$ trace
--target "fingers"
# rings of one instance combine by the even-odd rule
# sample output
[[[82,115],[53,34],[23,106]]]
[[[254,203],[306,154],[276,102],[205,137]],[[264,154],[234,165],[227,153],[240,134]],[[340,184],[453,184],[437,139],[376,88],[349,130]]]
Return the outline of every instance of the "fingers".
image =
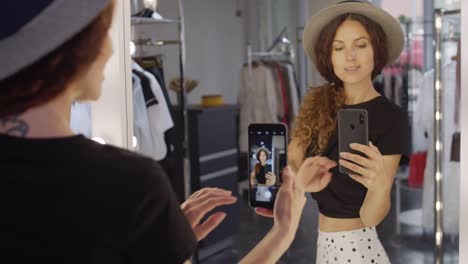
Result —
[[[366,175],[368,171],[367,169],[351,162],[347,161],[343,159],[339,159],[341,160],[339,161],[341,165],[353,171],[362,175]]]
[[[372,161],[359,155],[354,154],[346,152],[341,152],[340,155],[340,157],[347,160],[352,161],[362,166],[363,167],[369,168],[372,167]]]
[[[257,207],[256,209],[255,207],[255,211],[257,214],[265,217],[274,218],[274,212],[272,210],[264,208]]]
[[[192,225],[197,225],[203,216],[204,216],[210,211],[219,206],[223,205],[227,205],[235,203],[237,200],[237,198],[232,196],[227,196],[229,197],[218,197],[209,199],[204,201],[199,204],[192,207],[187,210],[186,210],[185,214],[187,218]]]
[[[215,188],[207,187],[199,190],[192,194],[187,200],[191,199],[192,198],[196,198],[204,194],[209,193],[226,194],[230,194],[231,192],[231,191],[219,188]]]
[[[281,189],[286,190],[287,190],[291,191],[292,189],[294,179],[295,178],[291,175],[289,165],[285,170],[283,174],[283,182],[281,187],[280,190],[281,192]]]
[[[216,198],[229,197],[231,197],[232,193],[231,191],[215,188],[204,188],[191,195],[189,199],[184,202],[181,206],[182,210],[187,210],[194,206],[203,202],[204,201]]]
[[[349,145],[352,149],[356,150],[365,154],[369,159],[374,160],[378,158],[379,156],[379,155],[374,149],[369,146],[364,145],[355,143],[353,143]]]
[[[363,177],[359,175],[353,174],[349,174],[350,177],[354,180],[362,184],[362,185],[367,187],[367,183],[366,185],[367,181],[366,178]]]
[[[374,151],[380,155],[382,155],[378,148],[370,141],[369,140],[370,146]]]
[[[330,183],[332,177],[332,173],[328,172],[327,172],[325,173],[324,173],[322,177],[320,179],[320,186],[324,188],[325,187]]]
[[[208,217],[208,219],[201,224],[194,228],[194,232],[198,240],[199,241],[203,239],[213,230],[225,219],[226,215],[226,213],[222,212],[218,212]]]
[[[336,166],[337,164],[336,162],[331,160],[326,157],[321,157],[315,156],[317,157],[311,157],[306,159],[303,163],[301,167],[306,167],[313,166],[313,165],[325,167],[328,170]]]

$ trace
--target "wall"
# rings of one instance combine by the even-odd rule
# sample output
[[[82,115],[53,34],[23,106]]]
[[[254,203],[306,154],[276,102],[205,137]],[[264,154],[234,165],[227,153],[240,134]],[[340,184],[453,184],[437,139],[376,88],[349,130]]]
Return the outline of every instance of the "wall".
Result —
[[[129,2],[126,0],[118,0],[116,6],[113,23],[110,32],[114,53],[108,62],[105,69],[105,78],[102,88],[102,95],[98,102],[92,103],[92,136],[104,139],[107,143],[121,147],[127,148],[131,147],[131,139],[133,136],[133,126],[129,125],[133,123],[133,117],[131,95],[131,89],[126,89],[126,87],[131,87],[131,80],[128,79],[126,74],[129,70],[129,53],[125,52],[128,50],[129,21],[125,21],[124,17],[129,17]]]
[[[424,0],[407,0],[403,1],[387,0],[380,0],[381,8],[385,10],[395,17],[399,17],[400,15],[404,15],[408,17],[423,17],[423,6]]]
[[[245,47],[243,46],[244,40],[242,17],[237,17],[235,13],[239,1],[198,0],[200,1],[183,1],[185,16],[186,46],[186,61],[185,74],[187,78],[195,79],[200,82],[197,88],[188,95],[188,103],[193,104],[200,104],[202,95],[211,94],[219,94],[223,95],[225,103],[236,103],[239,89],[239,73],[244,60]],[[179,76],[179,54],[178,45],[152,48],[140,48],[142,55],[155,54],[161,53],[165,55],[164,63],[166,83]],[[177,25],[152,25],[150,26],[141,26],[133,29],[132,38],[144,36],[150,36],[157,40],[177,39]],[[158,11],[164,18],[178,18],[178,1],[172,0],[159,0],[158,5]],[[170,90],[171,102],[177,103],[176,94]]]

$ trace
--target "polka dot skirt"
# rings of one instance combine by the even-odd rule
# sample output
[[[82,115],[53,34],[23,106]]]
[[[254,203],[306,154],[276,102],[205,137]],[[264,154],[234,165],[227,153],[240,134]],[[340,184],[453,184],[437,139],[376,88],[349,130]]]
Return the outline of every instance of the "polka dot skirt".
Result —
[[[339,264],[356,263],[361,264],[365,263],[372,264],[390,264],[388,257],[377,235],[376,228],[372,227],[349,231],[339,232],[319,232],[317,244],[317,257],[316,264]]]

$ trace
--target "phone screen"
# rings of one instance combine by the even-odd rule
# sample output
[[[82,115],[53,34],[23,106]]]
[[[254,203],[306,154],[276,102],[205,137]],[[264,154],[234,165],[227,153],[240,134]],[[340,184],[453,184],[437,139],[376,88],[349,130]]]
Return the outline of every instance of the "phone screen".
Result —
[[[249,199],[251,207],[256,207],[273,208],[277,193],[282,181],[281,175],[283,170],[287,164],[287,134],[286,127],[282,124],[251,124],[249,127],[249,167]]]

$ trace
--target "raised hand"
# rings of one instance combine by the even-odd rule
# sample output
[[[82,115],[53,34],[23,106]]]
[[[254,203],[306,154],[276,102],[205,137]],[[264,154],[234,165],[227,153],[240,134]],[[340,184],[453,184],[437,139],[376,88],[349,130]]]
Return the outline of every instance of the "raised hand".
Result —
[[[200,223],[201,219],[210,211],[219,206],[236,203],[237,199],[230,191],[217,188],[204,188],[192,194],[181,206],[181,208],[193,230],[196,236],[198,241],[202,240],[204,238],[222,222],[227,215],[223,212],[218,212],[212,215],[202,223]]]

